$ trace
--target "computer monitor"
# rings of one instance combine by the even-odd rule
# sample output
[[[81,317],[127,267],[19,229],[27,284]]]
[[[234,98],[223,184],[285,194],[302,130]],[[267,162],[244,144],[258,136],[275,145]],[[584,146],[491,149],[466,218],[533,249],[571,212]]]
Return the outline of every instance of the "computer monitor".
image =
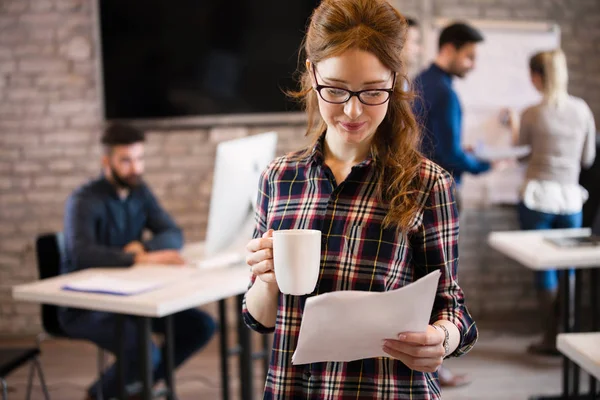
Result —
[[[204,248],[204,257],[210,257],[225,252],[236,252],[243,251],[247,242],[251,239],[252,231],[255,225],[254,219],[259,179],[262,172],[275,157],[277,138],[277,132],[268,132],[243,138],[226,141],[219,144],[217,148],[206,238]]]

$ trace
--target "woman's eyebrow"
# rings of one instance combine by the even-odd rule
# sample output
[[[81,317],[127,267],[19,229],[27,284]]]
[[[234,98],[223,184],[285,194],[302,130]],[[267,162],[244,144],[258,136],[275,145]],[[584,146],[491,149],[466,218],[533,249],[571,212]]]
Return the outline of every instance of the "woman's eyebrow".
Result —
[[[389,79],[388,77],[387,79],[364,82],[362,85],[367,85],[376,84],[387,83]],[[348,84],[348,82],[344,80],[340,79],[325,77],[323,77],[323,79],[328,81],[345,84]]]

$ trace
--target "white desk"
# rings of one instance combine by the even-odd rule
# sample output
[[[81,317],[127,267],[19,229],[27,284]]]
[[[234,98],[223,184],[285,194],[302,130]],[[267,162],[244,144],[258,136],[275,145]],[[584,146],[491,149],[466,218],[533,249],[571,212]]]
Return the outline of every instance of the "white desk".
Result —
[[[13,287],[13,298],[17,300],[92,310],[150,317],[163,317],[181,311],[244,293],[247,289],[249,282],[249,267],[245,265],[206,270],[193,269],[189,267],[172,267],[96,268],[79,271],[40,281],[19,285]],[[99,274],[123,277],[126,273],[127,279],[143,278],[151,275],[171,279],[167,285],[155,290],[132,296],[120,296],[69,291],[61,289],[67,283]]]
[[[139,317],[143,327],[142,331],[143,341],[146,345],[141,347],[143,395],[146,400],[152,398],[152,377],[150,352],[150,318],[166,317],[166,359],[168,398],[175,399],[175,389],[173,377],[173,333],[171,317],[174,313],[207,304],[214,301],[219,301],[221,367],[224,400],[229,399],[228,356],[231,352],[227,342],[227,324],[225,299],[237,295],[239,303],[247,288],[250,277],[249,267],[245,264],[231,267],[226,267],[203,270],[197,268],[169,266],[157,267],[109,268],[93,268],[21,285],[13,286],[13,297],[17,300],[115,313],[121,315],[131,315]],[[163,278],[168,281],[166,285],[155,290],[132,296],[121,296],[70,291],[62,289],[67,283],[97,274],[132,279],[149,276]],[[251,343],[249,330],[245,327],[239,310],[237,314],[238,323],[239,357],[241,385],[240,384],[241,398],[250,399],[252,395],[252,360]],[[124,378],[120,378],[120,389],[121,397],[125,398],[125,385]],[[116,356],[121,377],[124,364],[119,365],[123,357]],[[264,355],[268,344],[265,336],[263,340]]]
[[[488,236],[488,245],[507,256],[519,262],[531,270],[566,269],[576,269],[576,282],[581,282],[581,269],[593,269],[592,281],[597,281],[598,271],[596,270],[600,265],[600,246],[592,247],[566,248],[557,247],[543,239],[553,237],[558,238],[591,235],[591,230],[587,228],[577,229],[516,231],[493,232]],[[563,396],[550,396],[534,397],[530,399],[543,400],[553,400],[565,398],[571,395],[571,388],[578,396],[579,390],[579,371],[577,366],[572,367],[568,359],[564,357],[563,368]],[[580,305],[581,291],[576,289],[574,294],[570,292],[567,276],[568,272],[564,271],[560,276],[563,293],[564,309],[570,310],[571,295],[575,297],[575,306]],[[579,310],[575,310],[574,323],[571,327],[569,312],[563,313],[564,332],[577,331]],[[590,387],[590,392],[595,393],[595,382]],[[594,315],[592,324],[596,325],[596,320]],[[573,372],[572,381],[569,373]],[[574,400],[580,397],[569,397]],[[597,284],[592,283],[592,288]]]
[[[588,332],[584,333],[573,333],[559,334],[557,340],[557,346],[560,351],[586,371],[597,379],[600,379],[600,332]]]
[[[538,270],[568,268],[593,268],[600,266],[600,246],[575,248],[560,248],[544,240],[544,238],[557,237],[591,236],[591,230],[587,228],[581,229],[540,230],[534,231],[515,231],[493,232],[488,236],[488,244],[493,248],[533,270]]]

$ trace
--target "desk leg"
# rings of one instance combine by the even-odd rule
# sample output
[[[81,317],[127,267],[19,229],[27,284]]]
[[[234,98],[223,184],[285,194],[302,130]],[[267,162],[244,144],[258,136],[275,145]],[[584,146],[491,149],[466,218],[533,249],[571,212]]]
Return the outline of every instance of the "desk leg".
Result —
[[[591,275],[590,280],[591,283],[590,288],[590,302],[592,319],[591,322],[591,331],[595,332],[599,330],[598,317],[598,292],[597,288],[600,288],[599,276],[600,268],[595,268],[590,271]],[[597,381],[594,376],[590,375],[589,378],[589,394],[591,399],[595,399],[597,391]]]
[[[561,289],[562,293],[563,307],[562,311],[563,317],[563,329],[565,333],[571,332],[571,306],[570,285],[569,270],[560,270],[559,272]],[[565,400],[569,400],[570,386],[570,369],[571,363],[567,356],[563,356],[563,363],[562,394],[562,398]]]
[[[165,381],[168,391],[166,396],[167,400],[176,400],[176,393],[174,375],[174,338],[173,315],[169,315],[164,318],[165,322],[165,338],[164,353],[163,355],[165,363]]]
[[[251,400],[253,397],[253,384],[252,361],[251,338],[249,329],[245,326],[241,312],[238,312],[238,338],[241,349],[240,350],[239,364],[241,384],[240,389],[241,400]],[[239,309],[241,309],[243,299],[243,295],[238,295],[237,300],[239,305]]]
[[[142,398],[145,400],[152,400],[152,388],[153,374],[151,348],[151,319],[147,317],[139,317],[139,335],[141,378],[143,386],[142,391]]]
[[[576,269],[575,274],[574,291],[573,295],[574,299],[573,332],[581,332],[581,321],[582,299],[582,284],[583,280],[582,277],[583,271],[580,269]],[[579,395],[580,373],[580,369],[577,364],[573,363],[572,365],[573,377],[573,388],[572,395]]]
[[[117,379],[118,385],[119,399],[124,400],[128,398],[126,387],[127,381],[126,383],[125,350],[124,325],[126,316],[117,313],[116,318],[116,330],[115,335],[117,342],[117,355],[116,359],[117,367]]]
[[[226,307],[226,299],[221,299],[218,303],[218,307],[220,327],[219,333],[220,339],[220,351],[221,373],[222,399],[225,400],[229,400],[229,375],[228,360],[229,350],[227,336],[228,329]],[[241,309],[237,312],[241,313]]]

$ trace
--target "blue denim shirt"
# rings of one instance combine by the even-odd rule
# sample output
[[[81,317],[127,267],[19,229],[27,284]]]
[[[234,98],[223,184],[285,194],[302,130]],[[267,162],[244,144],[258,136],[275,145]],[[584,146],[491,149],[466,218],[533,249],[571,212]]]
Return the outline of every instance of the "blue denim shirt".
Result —
[[[462,172],[477,174],[490,170],[490,164],[477,159],[471,154],[464,151],[461,144],[462,124],[462,110],[458,96],[452,87],[452,77],[434,63],[429,68],[420,73],[415,79],[415,88],[417,96],[414,107],[414,112],[418,120],[424,127],[424,134],[422,150],[424,155],[452,174],[456,182],[460,184]]]
[[[63,272],[67,272],[96,267],[126,267],[134,264],[134,254],[123,252],[123,247],[133,241],[141,241],[147,251],[163,249],[180,249],[183,244],[182,231],[160,205],[146,184],[142,183],[131,191],[124,200],[119,197],[115,188],[106,178],[100,177],[77,189],[68,199],[66,204],[64,226],[64,253]],[[142,235],[147,228],[152,234],[151,239],[142,242]]]

